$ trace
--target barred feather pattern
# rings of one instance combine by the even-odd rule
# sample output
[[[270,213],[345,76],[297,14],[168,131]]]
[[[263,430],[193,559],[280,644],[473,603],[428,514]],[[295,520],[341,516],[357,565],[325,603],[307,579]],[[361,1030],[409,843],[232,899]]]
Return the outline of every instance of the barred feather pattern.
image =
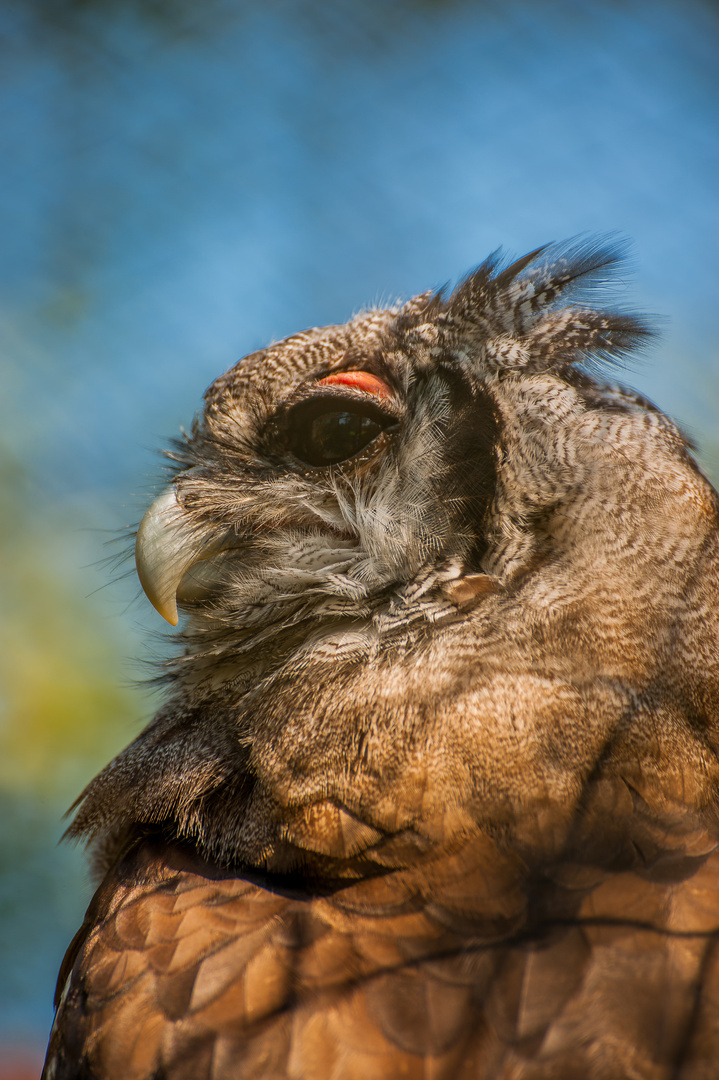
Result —
[[[45,1077],[147,1080],[478,1078],[490,1080],[710,1080],[719,1059],[719,502],[673,420],[615,379],[609,367],[652,335],[646,320],[612,305],[611,286],[621,252],[602,242],[574,242],[541,249],[510,265],[495,254],[451,292],[426,293],[391,309],[362,312],[345,325],[305,331],[243,359],[208,388],[203,414],[173,453],[173,553],[182,552],[176,595],[183,617],[176,654],[164,671],[166,702],[145,731],[95,778],[78,800],[70,834],[89,842],[99,887],[62,967]],[[328,465],[307,462],[302,455],[313,419],[347,411],[378,424],[374,438]]]

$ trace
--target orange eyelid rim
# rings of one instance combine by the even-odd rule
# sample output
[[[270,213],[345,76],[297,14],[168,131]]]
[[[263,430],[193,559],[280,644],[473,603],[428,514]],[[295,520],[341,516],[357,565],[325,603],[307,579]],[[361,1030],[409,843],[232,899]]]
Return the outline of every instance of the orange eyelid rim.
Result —
[[[318,385],[343,385],[385,399],[392,399],[394,396],[389,386],[380,378],[370,373],[363,371],[346,371],[332,374],[318,381]]]

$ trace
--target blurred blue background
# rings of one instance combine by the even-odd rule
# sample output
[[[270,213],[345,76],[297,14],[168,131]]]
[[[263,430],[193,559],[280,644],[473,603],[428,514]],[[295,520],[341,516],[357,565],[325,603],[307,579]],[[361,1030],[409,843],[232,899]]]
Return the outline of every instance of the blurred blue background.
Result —
[[[58,845],[62,813],[97,769],[135,734],[157,705],[149,691],[131,686],[146,673],[136,658],[161,649],[159,619],[108,557],[124,548],[116,533],[138,519],[162,466],[154,451],[191,420],[207,384],[243,354],[305,326],[343,321],[361,305],[403,297],[456,279],[500,245],[516,256],[550,240],[611,230],[632,238],[635,255],[627,277],[628,299],[640,309],[665,314],[662,340],[623,377],[646,392],[696,436],[706,470],[719,474],[719,397],[716,199],[719,11],[701,0],[327,0],[204,0],[0,0],[0,360],[3,380],[0,404],[0,599],[0,966],[0,1075],[30,1075],[48,1034],[55,972],[91,894],[80,853]]]

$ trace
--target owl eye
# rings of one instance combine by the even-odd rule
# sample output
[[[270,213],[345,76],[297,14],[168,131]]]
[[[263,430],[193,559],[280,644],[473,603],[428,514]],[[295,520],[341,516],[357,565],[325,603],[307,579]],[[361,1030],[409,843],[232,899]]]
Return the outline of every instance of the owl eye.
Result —
[[[396,418],[383,413],[381,409],[328,398],[320,402],[314,401],[309,408],[298,406],[293,411],[290,428],[289,448],[298,460],[313,467],[321,467],[337,464],[356,456],[383,432],[396,425]]]
[[[307,464],[317,467],[324,465],[335,465],[354,457],[395,421],[367,411],[345,405],[338,408],[338,401],[328,402],[325,410],[303,419],[295,429],[292,448],[295,457]]]

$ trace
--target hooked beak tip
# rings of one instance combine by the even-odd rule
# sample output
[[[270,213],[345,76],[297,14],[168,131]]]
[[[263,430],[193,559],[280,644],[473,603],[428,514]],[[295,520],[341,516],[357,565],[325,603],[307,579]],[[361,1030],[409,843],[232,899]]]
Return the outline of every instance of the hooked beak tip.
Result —
[[[172,626],[178,625],[178,615],[176,594],[179,581],[187,566],[192,560],[187,550],[189,546],[179,530],[181,511],[178,505],[174,487],[158,496],[145,513],[138,529],[135,546],[135,560],[137,572],[143,590],[158,613]]]

